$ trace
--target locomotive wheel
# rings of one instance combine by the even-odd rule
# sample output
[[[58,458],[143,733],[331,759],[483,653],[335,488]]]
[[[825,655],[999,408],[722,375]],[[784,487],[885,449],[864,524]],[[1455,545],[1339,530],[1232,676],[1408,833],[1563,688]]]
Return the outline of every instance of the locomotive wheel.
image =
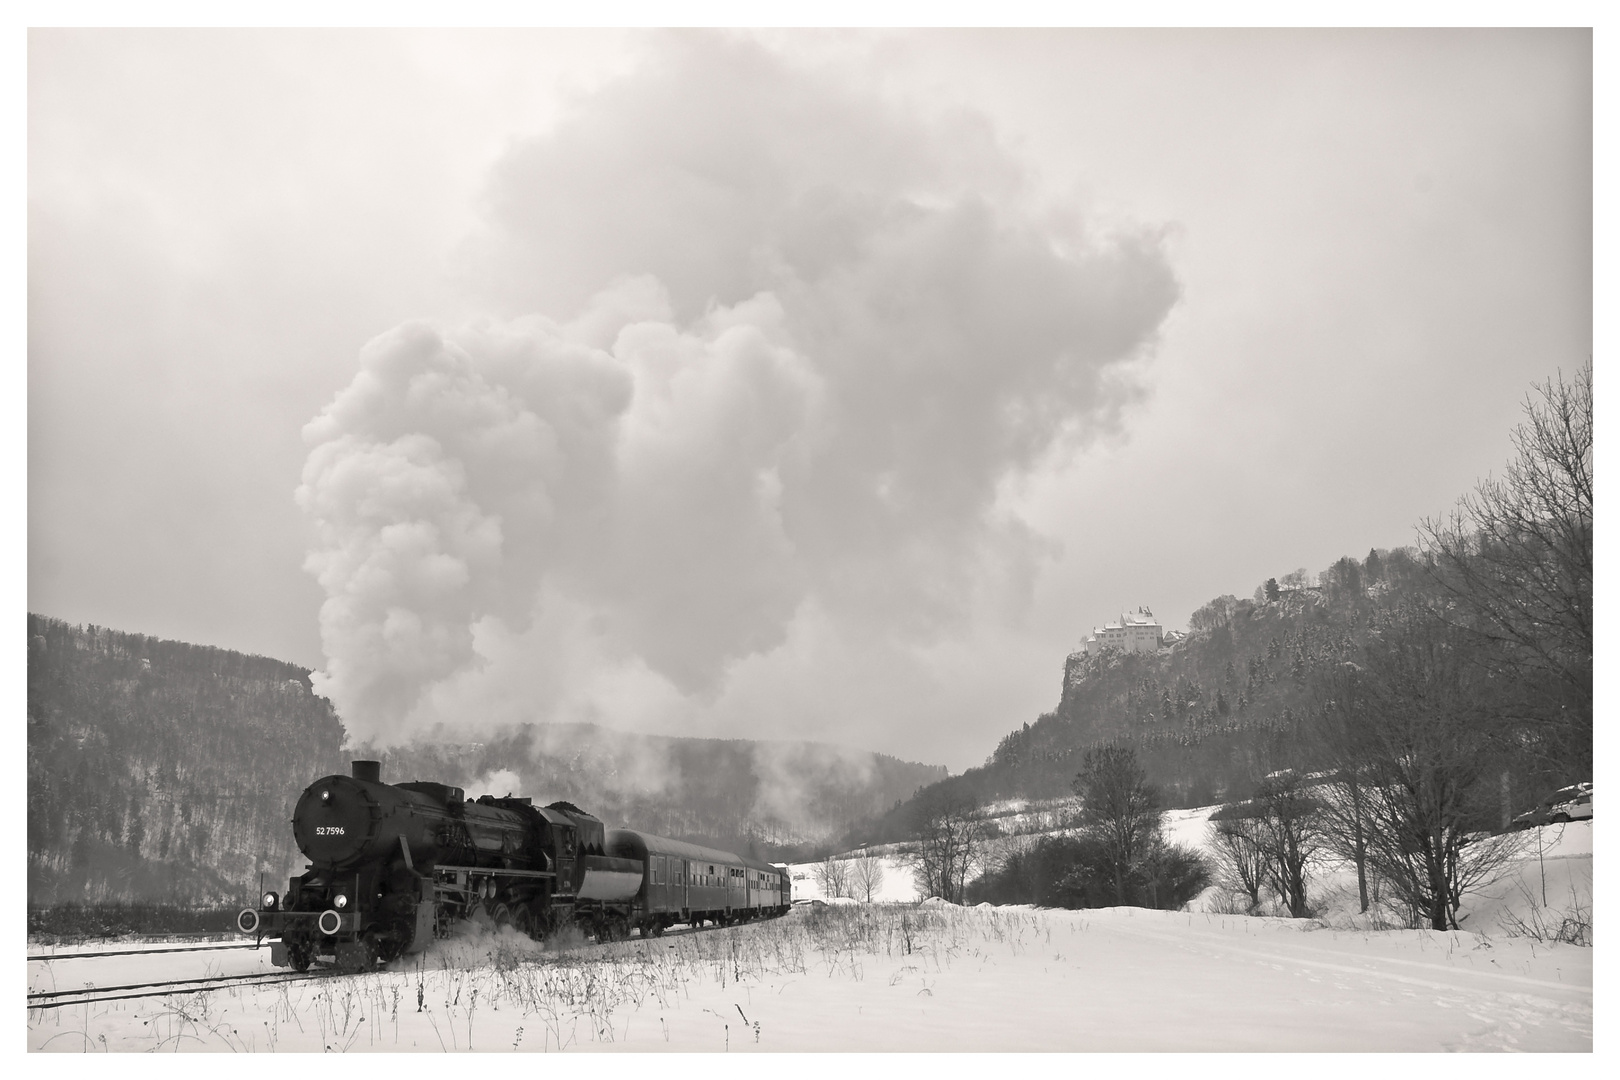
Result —
[[[504,902],[495,905],[491,912],[491,917],[496,930],[513,927],[515,923],[514,915],[509,907]]]
[[[663,935],[665,930],[665,923],[661,920],[655,920],[650,926],[651,936],[658,937]]]

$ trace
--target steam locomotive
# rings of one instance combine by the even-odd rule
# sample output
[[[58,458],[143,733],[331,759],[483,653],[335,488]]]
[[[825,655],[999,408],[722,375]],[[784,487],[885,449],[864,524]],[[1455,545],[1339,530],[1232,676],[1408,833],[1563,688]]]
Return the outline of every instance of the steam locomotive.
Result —
[[[791,880],[785,868],[735,854],[625,829],[606,829],[600,820],[567,801],[536,808],[529,798],[483,796],[469,801],[461,788],[430,782],[382,783],[380,762],[355,760],[350,774],[319,779],[301,794],[292,819],[295,842],[310,862],[303,875],[291,878],[286,893],[268,892],[238,915],[239,932],[272,942],[272,963],[304,972],[319,958],[346,970],[364,970],[425,948],[460,920],[513,929],[539,940],[572,926],[600,941],[659,935],[672,925],[724,925],[782,914],[791,906]]]

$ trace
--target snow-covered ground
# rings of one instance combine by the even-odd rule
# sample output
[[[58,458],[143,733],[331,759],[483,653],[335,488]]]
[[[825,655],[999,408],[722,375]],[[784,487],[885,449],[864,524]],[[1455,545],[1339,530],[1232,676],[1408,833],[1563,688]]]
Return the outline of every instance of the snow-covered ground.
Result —
[[[28,1013],[28,1047],[47,1050],[441,1051],[637,1050],[641,1051],[1588,1050],[1592,1047],[1592,949],[1465,933],[1335,931],[1299,921],[1117,908],[1074,912],[1010,908],[962,908],[935,902],[808,908],[763,924],[548,953],[507,934],[445,942],[423,958],[374,974]],[[100,979],[137,982],[151,971],[141,957],[100,960]]]
[[[1355,914],[1353,869],[1324,865],[1311,885],[1323,918],[1300,920],[1221,914],[1209,893],[1183,913],[1124,908],[1077,911],[957,906],[918,899],[910,868],[892,849],[884,853],[880,903],[801,907],[769,923],[567,950],[543,949],[515,935],[473,932],[374,974],[29,1012],[27,1045],[36,1050],[454,1051],[661,1050],[703,1051],[1186,1050],[1591,1050],[1593,949],[1549,941],[1564,917],[1591,918],[1592,824],[1586,822],[1531,831],[1513,873],[1468,898],[1464,933],[1403,930]],[[206,952],[29,962],[30,992],[270,970],[267,950],[219,949]],[[1168,813],[1165,826],[1171,840],[1202,848],[1209,809]],[[820,897],[810,864],[794,868],[796,897]],[[129,949],[129,945],[61,947],[57,953]]]

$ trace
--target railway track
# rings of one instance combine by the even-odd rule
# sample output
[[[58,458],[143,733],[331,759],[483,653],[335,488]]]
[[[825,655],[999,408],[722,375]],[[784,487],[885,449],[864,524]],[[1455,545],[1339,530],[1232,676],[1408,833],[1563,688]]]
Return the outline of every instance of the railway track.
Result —
[[[30,962],[43,962],[137,955],[162,955],[186,952],[221,952],[242,949],[257,949],[259,945],[248,943],[205,946],[183,946],[171,948],[151,949],[138,949],[73,953],[31,955],[26,958]]]
[[[262,986],[315,980],[356,973],[325,968],[308,972],[274,971],[168,980],[71,989],[28,992],[27,1006],[30,1011],[51,1009],[97,1003],[167,996],[175,994],[208,992],[240,986]],[[186,946],[162,949],[144,949],[29,956],[28,961],[43,963],[61,960],[92,960],[110,957],[135,956],[154,956],[192,952],[218,952],[262,948],[259,944],[244,943],[214,946]],[[699,933],[711,928],[683,927],[669,930],[658,937],[676,937]],[[562,951],[570,952],[605,942],[581,942]],[[627,940],[651,942],[657,938],[647,937]]]
[[[283,983],[318,980],[331,977],[337,972],[293,973],[276,971],[229,976],[221,976],[63,990],[29,992],[27,1006],[30,1011],[115,1001],[167,996],[178,993],[201,993],[241,986],[277,985]]]

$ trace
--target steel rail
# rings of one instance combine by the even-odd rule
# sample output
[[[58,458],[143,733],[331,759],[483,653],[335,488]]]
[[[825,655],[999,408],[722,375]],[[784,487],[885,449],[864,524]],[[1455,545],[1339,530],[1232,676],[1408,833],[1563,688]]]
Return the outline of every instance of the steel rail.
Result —
[[[81,959],[135,955],[160,955],[185,952],[208,951],[224,951],[242,949],[255,949],[261,947],[255,944],[233,943],[214,946],[192,946],[162,949],[140,949],[94,952],[43,955],[31,955],[26,958],[30,962],[44,962],[58,960]]]
[[[366,973],[329,969],[316,972],[264,972],[239,975],[71,990],[30,992],[27,1007],[31,1011],[105,1002],[157,997],[173,993],[201,993],[238,986],[261,986],[322,979]],[[684,926],[679,929],[672,928],[658,937],[684,936],[724,927],[700,927]],[[144,952],[160,953],[185,950],[135,950],[129,953],[103,953],[77,954],[84,956],[138,955]],[[655,936],[616,942],[582,942],[573,949],[616,943],[622,944],[632,940],[653,941]],[[174,989],[183,986],[192,986],[199,983],[215,984],[188,990]],[[145,993],[113,994],[109,991],[139,990]],[[240,945],[229,948],[258,948],[252,945]],[[72,1000],[43,1000],[48,998],[72,998]],[[767,921],[781,915],[767,917]]]
[[[31,991],[28,995],[29,1000],[57,997],[78,994],[120,991],[158,987],[183,986],[203,983],[244,982],[254,979],[282,978],[288,973],[279,971],[270,971],[177,980],[162,981],[49,991]]]
[[[169,983],[136,984],[102,988],[90,988],[29,994],[27,1005],[29,1011],[50,1009],[104,1002],[166,996],[170,994],[195,994],[241,986],[270,986],[299,981],[312,981],[333,977],[338,972],[302,973],[269,972],[243,976],[223,976],[212,979],[182,980]],[[140,989],[151,986],[143,993],[117,994],[102,992]],[[199,982],[209,982],[217,985],[197,986],[191,989],[174,989],[180,986]],[[72,997],[72,1000],[41,1000],[50,997],[63,998]]]

